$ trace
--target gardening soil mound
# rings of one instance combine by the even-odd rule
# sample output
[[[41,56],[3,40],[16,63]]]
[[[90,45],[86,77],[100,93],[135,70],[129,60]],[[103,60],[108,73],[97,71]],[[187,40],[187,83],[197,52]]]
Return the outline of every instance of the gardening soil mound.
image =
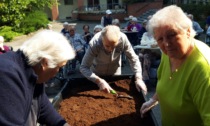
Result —
[[[134,84],[131,84],[131,79],[123,79],[125,80],[120,80],[110,83],[111,87],[119,94],[125,95],[129,95],[133,97],[133,99],[123,98],[118,98],[112,94],[108,94],[102,91],[96,89],[92,90],[90,89],[88,84],[85,86],[74,88],[70,92],[71,96],[65,99],[60,103],[60,107],[58,111],[66,120],[70,125],[75,126],[154,126],[153,121],[149,115],[143,119],[140,116],[140,108],[144,100],[136,89]]]

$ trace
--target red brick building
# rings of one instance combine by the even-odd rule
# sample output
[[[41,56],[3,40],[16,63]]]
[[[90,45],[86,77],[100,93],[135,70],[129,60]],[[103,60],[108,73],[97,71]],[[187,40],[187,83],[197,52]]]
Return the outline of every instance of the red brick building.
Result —
[[[122,2],[122,0],[58,0],[59,3],[53,6],[50,12],[49,9],[47,12],[49,16],[52,20],[64,20],[69,19],[90,20],[100,20],[101,16],[103,16],[104,15],[106,10],[109,9],[113,12],[113,17],[122,20],[129,15],[138,16],[152,9],[158,9],[162,8],[163,4],[163,1],[161,0],[147,1],[133,4],[127,5]]]

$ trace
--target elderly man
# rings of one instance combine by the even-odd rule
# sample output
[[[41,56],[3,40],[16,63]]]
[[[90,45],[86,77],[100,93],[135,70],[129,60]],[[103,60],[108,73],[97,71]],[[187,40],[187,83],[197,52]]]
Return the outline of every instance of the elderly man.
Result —
[[[112,19],[111,14],[112,14],[111,10],[106,10],[106,15],[101,18],[101,25],[104,27],[108,25],[112,24]]]
[[[142,72],[140,62],[138,57],[135,53],[132,47],[125,34],[123,34],[117,26],[113,25],[108,25],[110,26],[105,27],[102,31],[96,34],[92,39],[89,44],[89,47],[82,61],[82,63],[80,67],[80,72],[86,77],[90,80],[97,84],[101,90],[103,90],[109,93],[109,92],[114,91],[113,90],[105,80],[99,77],[99,76],[110,75],[117,75],[121,74],[121,56],[123,52],[124,52],[128,59],[130,63],[130,65],[132,69],[135,74],[135,78],[136,80],[135,82],[137,90],[139,91],[142,89],[146,94],[147,90],[147,89],[142,79]]]

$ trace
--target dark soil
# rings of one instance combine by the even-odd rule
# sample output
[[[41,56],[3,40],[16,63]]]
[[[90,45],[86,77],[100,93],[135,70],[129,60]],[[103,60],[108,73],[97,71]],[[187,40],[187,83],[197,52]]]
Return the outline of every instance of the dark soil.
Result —
[[[119,80],[109,84],[118,92],[118,94],[129,95],[133,97],[133,99],[123,98],[118,98],[114,95],[112,94],[108,94],[98,90],[89,90],[89,85],[83,86],[78,89],[78,87],[73,89],[70,91],[72,96],[69,97],[63,100],[60,104],[60,109],[58,110],[60,114],[64,117],[69,124],[73,126],[153,126],[154,124],[153,120],[152,119],[149,115],[145,118],[143,120],[140,116],[140,112],[139,112],[141,104],[144,102],[144,99],[136,89],[133,83],[132,85],[130,79],[126,79],[124,80]]]

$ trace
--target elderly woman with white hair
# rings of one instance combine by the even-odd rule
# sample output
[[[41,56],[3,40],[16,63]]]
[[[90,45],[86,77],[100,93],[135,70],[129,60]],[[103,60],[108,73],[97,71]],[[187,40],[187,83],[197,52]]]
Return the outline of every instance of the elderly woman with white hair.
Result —
[[[1,62],[0,63],[0,90],[1,94],[0,113],[0,125],[9,125],[13,126],[17,125],[26,126],[36,126],[36,123],[44,124],[54,126],[69,126],[69,124],[58,114],[49,101],[44,89],[44,82],[55,76],[59,69],[65,65],[67,61],[74,58],[75,54],[73,49],[68,42],[68,40],[60,33],[48,30],[45,30],[40,32],[27,41],[22,45],[18,51],[14,52],[10,52],[0,55]]]
[[[89,44],[89,47],[82,61],[80,68],[81,73],[90,80],[97,84],[101,90],[103,90],[109,93],[113,90],[107,82],[99,76],[116,75],[122,74],[121,73],[121,56],[123,52],[127,57],[129,61],[130,65],[132,69],[135,74],[136,82],[136,87],[140,92],[141,88],[146,94],[147,90],[143,80],[142,79],[142,72],[140,62],[138,57],[135,53],[132,47],[125,34],[123,34],[117,26],[113,25],[108,25],[100,32],[95,35],[91,40]]]
[[[98,33],[98,32],[102,31],[103,27],[102,25],[96,25],[93,30],[94,34]]]
[[[162,126],[210,126],[210,59],[210,48],[204,43],[194,38],[195,32],[192,25],[192,21],[188,18],[181,8],[174,5],[172,5],[164,8],[155,13],[151,19],[149,20],[148,31],[153,35],[156,40],[158,45],[162,51],[161,62],[158,71],[158,81],[156,90],[156,94],[148,101],[143,104],[140,111],[141,111],[142,116],[155,105],[159,102],[160,104],[162,120]]]
[[[120,27],[120,23],[119,19],[113,19],[112,21],[112,25],[116,25],[116,26]]]

